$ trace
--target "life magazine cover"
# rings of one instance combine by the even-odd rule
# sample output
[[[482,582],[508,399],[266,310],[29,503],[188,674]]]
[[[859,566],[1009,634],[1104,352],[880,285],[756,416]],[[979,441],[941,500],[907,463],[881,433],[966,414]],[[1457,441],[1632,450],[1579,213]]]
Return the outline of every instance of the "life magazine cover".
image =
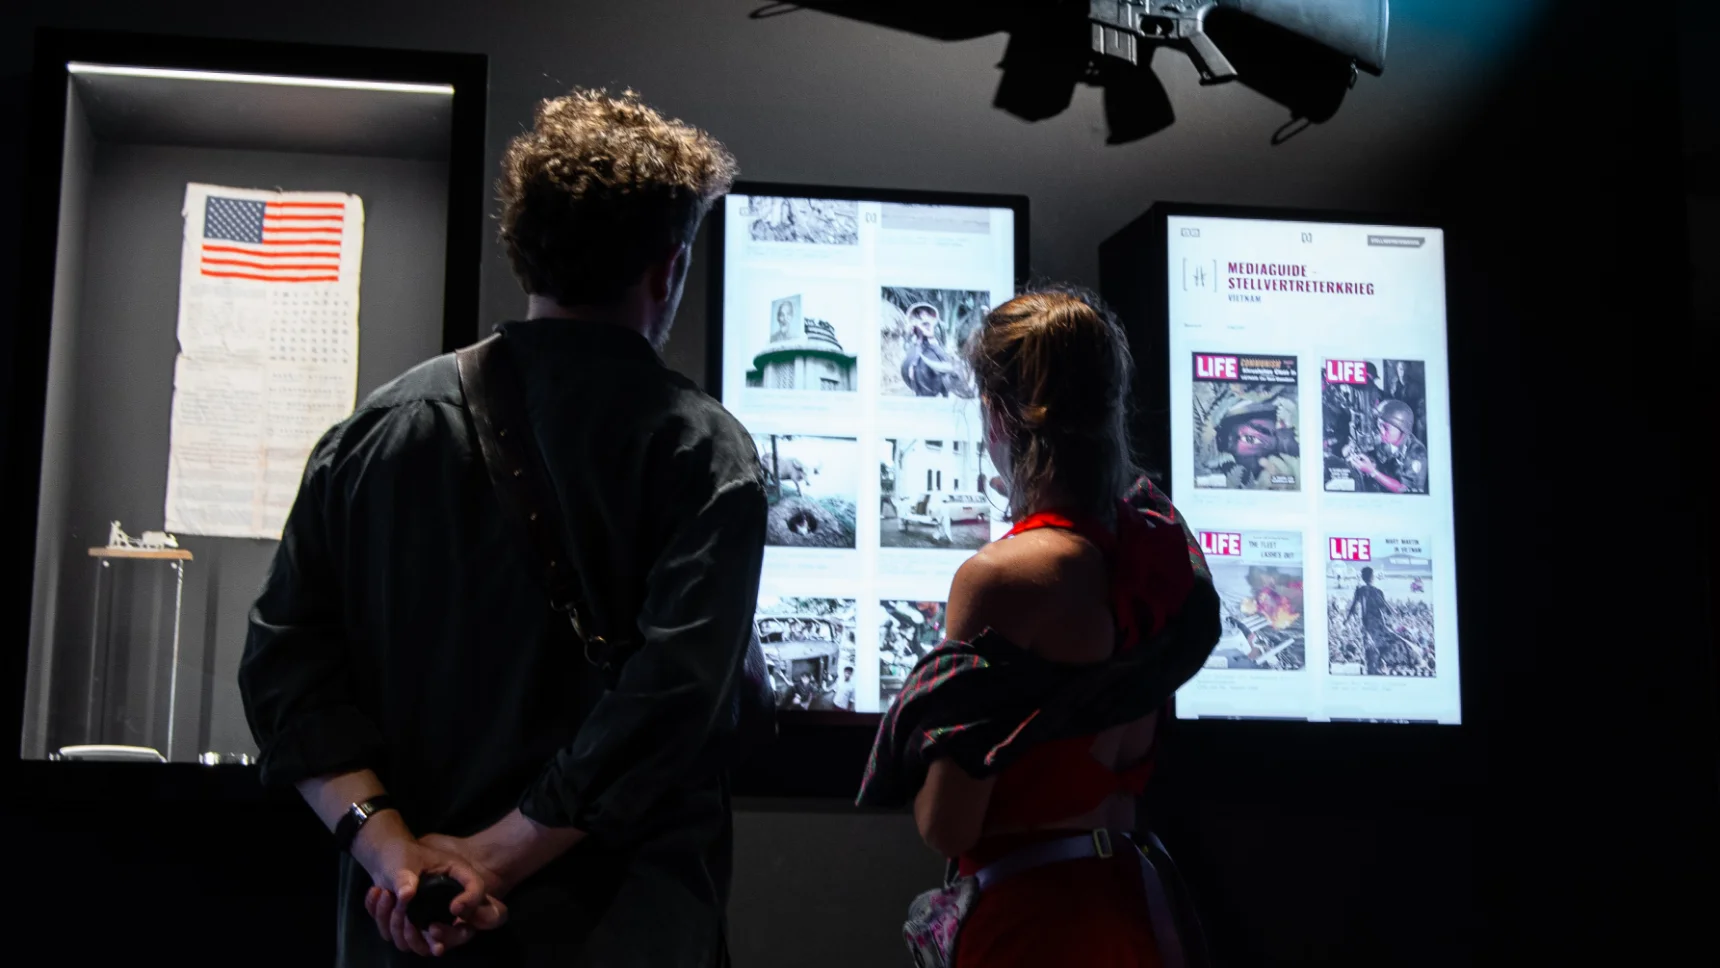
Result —
[[[1433,677],[1437,672],[1432,568],[1427,539],[1384,535],[1328,537],[1327,593],[1330,672],[1334,675]]]
[[[1231,530],[1199,532],[1199,539],[1223,609],[1223,634],[1204,667],[1208,668],[1283,671],[1298,671],[1306,665],[1302,534],[1297,532]]]
[[[1417,494],[1429,493],[1425,362],[1394,359],[1325,360],[1322,375],[1324,489],[1330,492]]]
[[[1297,388],[1297,358],[1288,356],[1197,353],[1193,354],[1194,484],[1198,488],[1293,491],[1300,490],[1299,423]]]

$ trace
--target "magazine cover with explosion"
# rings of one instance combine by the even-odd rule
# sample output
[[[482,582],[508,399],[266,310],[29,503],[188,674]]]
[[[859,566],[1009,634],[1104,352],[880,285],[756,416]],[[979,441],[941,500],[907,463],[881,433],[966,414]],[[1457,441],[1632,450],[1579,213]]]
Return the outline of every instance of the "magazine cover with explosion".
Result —
[[[1199,488],[1294,491],[1300,489],[1298,428],[1297,365],[1296,357],[1193,353],[1194,485]]]
[[[1325,360],[1322,376],[1324,488],[1331,492],[1428,494],[1427,409],[1424,361],[1384,359]]]
[[[1306,665],[1302,534],[1294,532],[1252,531],[1201,531],[1198,536],[1223,608],[1223,635],[1204,666],[1208,668],[1289,671],[1301,670]]]
[[[1431,677],[1437,675],[1432,567],[1426,539],[1383,536],[1329,537],[1327,581],[1330,672],[1335,675]]]

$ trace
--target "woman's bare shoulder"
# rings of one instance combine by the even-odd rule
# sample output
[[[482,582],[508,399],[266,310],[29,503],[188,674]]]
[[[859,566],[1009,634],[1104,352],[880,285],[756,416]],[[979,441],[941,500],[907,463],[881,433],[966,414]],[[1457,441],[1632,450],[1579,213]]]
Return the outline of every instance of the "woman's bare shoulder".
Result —
[[[1079,632],[1096,617],[1109,624],[1108,606],[1103,591],[1107,585],[1102,555],[1090,544],[1064,532],[1038,530],[985,546],[958,569],[952,584],[948,615],[949,635],[959,639],[970,639],[989,627],[1019,645],[1058,661],[1095,661],[1109,655],[1110,641],[1101,635],[1102,649],[1097,655],[1092,644],[1066,648],[1072,637],[1062,630],[1072,619],[1078,642],[1092,638]]]

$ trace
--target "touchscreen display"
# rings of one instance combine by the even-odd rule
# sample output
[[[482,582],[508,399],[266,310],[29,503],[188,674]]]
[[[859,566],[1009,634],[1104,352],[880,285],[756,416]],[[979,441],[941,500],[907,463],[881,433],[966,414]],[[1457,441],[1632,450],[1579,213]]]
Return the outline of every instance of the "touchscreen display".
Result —
[[[991,308],[1011,298],[1017,273],[1015,211],[996,208],[732,194],[724,204],[720,398],[753,434],[765,473],[770,504],[757,624],[781,711],[876,713],[886,708],[915,662],[943,638],[945,604],[954,571],[972,553],[1004,530],[1005,497],[990,485],[995,472],[985,448],[976,388],[961,349]]]
[[[1460,723],[1460,701],[1443,236],[1439,229],[1170,215],[1168,224],[1168,358],[1149,364],[1169,368],[1172,493],[1207,555],[1223,606],[1223,637],[1205,668],[1177,694],[1179,718],[1255,718],[1330,721]]]

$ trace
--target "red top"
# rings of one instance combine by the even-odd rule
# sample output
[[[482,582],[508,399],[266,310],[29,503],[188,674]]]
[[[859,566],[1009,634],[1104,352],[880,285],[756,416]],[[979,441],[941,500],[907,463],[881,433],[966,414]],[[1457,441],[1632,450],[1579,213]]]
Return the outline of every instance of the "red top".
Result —
[[[1090,735],[1036,744],[997,777],[987,814],[988,826],[1034,826],[1088,813],[1116,793],[1141,794],[1152,772],[1153,752],[1140,765],[1121,771],[1111,770],[1092,756],[1091,749],[1097,737]],[[1105,555],[1111,574],[1111,599],[1119,635],[1118,651],[1127,652],[1139,642],[1143,628],[1149,635],[1162,627],[1165,611],[1159,599],[1179,600],[1187,589],[1141,587],[1158,583],[1141,581],[1157,570],[1151,566],[1162,545],[1186,561],[1186,550],[1178,534],[1171,543],[1140,539],[1150,534],[1133,510],[1124,506],[1119,513],[1121,537],[1093,521],[1053,512],[1033,514],[1015,525],[1006,537],[1043,527],[1056,527],[1073,531],[1095,544]],[[960,860],[964,876],[1023,844],[1042,839],[1048,834],[1035,831],[989,838]],[[1050,836],[1066,836],[1068,831],[1052,831]],[[1118,548],[1124,548],[1123,560],[1119,561]]]

